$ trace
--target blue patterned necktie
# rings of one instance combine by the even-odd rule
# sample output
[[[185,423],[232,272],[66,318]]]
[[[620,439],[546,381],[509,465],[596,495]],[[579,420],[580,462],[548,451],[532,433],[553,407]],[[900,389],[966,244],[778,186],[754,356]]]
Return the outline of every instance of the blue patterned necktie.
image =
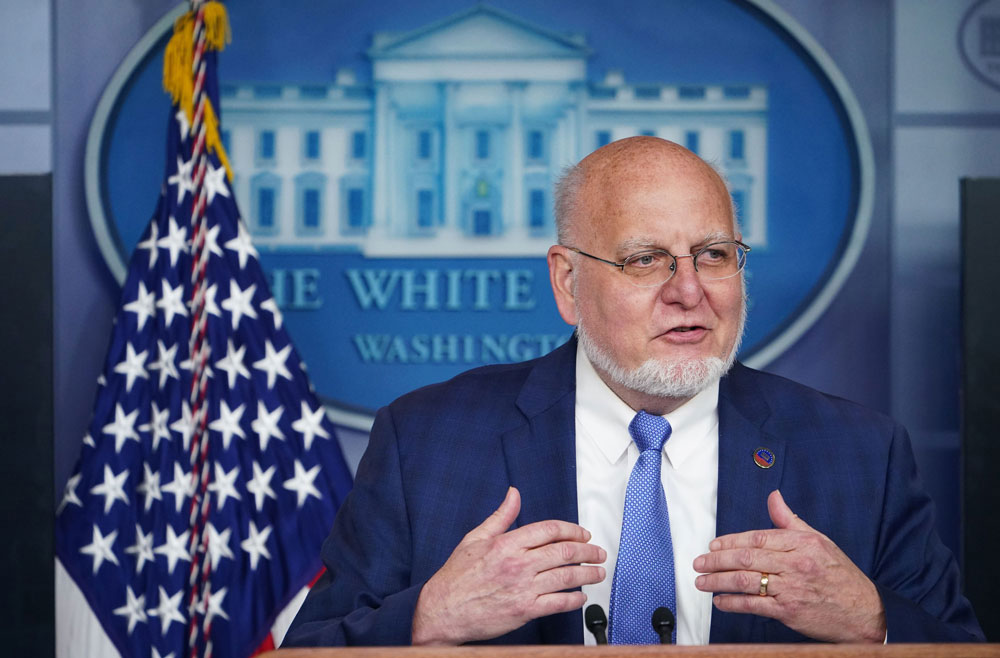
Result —
[[[657,607],[666,606],[676,615],[676,600],[674,560],[667,505],[661,479],[661,451],[672,430],[667,419],[639,411],[630,423],[629,431],[641,454],[632,471],[627,486],[619,551],[613,579],[610,603],[610,644],[656,644],[660,639],[651,624],[652,613]]]

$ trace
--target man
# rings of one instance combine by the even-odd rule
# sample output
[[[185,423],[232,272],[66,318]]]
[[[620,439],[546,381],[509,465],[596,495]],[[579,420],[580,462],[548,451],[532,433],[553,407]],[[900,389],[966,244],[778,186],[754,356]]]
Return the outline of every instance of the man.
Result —
[[[562,319],[577,327],[576,339],[535,362],[481,368],[404,396],[379,412],[352,491],[322,552],[328,572],[313,589],[288,634],[286,644],[582,643],[586,639],[581,608],[587,600],[610,610],[612,641],[656,641],[648,620],[659,603],[676,612],[678,643],[817,640],[852,642],[981,640],[972,610],[960,593],[957,565],[934,532],[929,500],[918,487],[906,432],[884,417],[780,378],[734,365],[746,310],[742,269],[745,256],[726,185],[711,167],[677,144],[646,136],[617,141],[591,154],[569,172],[556,189],[559,242],[548,253],[551,282]],[[636,447],[647,424],[655,425],[665,445]]]

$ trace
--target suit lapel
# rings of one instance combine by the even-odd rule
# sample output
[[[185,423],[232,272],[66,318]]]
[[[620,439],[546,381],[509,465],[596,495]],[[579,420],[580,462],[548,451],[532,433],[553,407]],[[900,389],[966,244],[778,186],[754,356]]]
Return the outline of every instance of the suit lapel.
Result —
[[[557,519],[574,523],[578,522],[576,474],[575,438],[575,338],[539,361],[528,376],[517,399],[517,405],[526,418],[523,424],[503,434],[502,441],[507,470],[511,485],[517,487],[521,495],[521,509],[516,522],[519,527],[542,520]],[[540,641],[544,643],[579,644],[584,636],[579,610],[538,619]]]
[[[767,509],[767,496],[780,485],[785,461],[785,440],[768,433],[762,428],[771,410],[747,380],[747,370],[739,364],[720,383],[719,410],[719,468],[716,536],[773,527]],[[763,638],[757,630],[760,620],[756,616],[721,612],[713,608],[710,641],[714,643],[759,641]],[[755,454],[760,447],[770,451],[774,457],[772,465],[764,469],[755,462]]]

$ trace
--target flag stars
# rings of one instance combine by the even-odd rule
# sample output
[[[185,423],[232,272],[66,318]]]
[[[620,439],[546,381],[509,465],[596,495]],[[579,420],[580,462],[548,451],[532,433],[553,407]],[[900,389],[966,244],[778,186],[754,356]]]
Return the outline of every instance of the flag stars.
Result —
[[[147,512],[150,510],[153,500],[162,500],[162,494],[160,486],[160,472],[151,470],[148,463],[143,463],[144,474],[144,478],[137,488],[137,492],[144,497],[144,511]]]
[[[271,560],[271,556],[266,545],[272,531],[272,526],[265,526],[262,530],[258,530],[253,520],[249,520],[249,536],[240,543],[241,548],[248,553],[251,565],[251,569],[255,571],[261,557]]]
[[[265,341],[265,354],[264,358],[253,363],[253,367],[266,373],[268,389],[273,389],[278,375],[286,379],[291,380],[292,376],[286,365],[287,359],[291,352],[292,347],[290,343],[281,350],[277,352],[269,339]]]
[[[187,139],[190,128],[190,124],[186,113],[183,109],[179,109],[174,116],[177,121],[181,139],[182,141]]]
[[[236,491],[235,484],[239,471],[239,466],[234,466],[232,470],[227,473],[221,465],[216,462],[214,465],[215,476],[213,482],[208,485],[208,490],[215,493],[217,497],[217,510],[221,510],[229,498],[233,498],[238,501],[241,500],[240,494]]]
[[[250,235],[242,221],[237,221],[237,228],[238,233],[236,237],[226,242],[224,245],[227,249],[237,252],[240,269],[244,269],[250,256],[257,258],[259,255],[252,243]]]
[[[223,587],[218,592],[211,594],[208,601],[201,601],[201,610],[205,615],[204,625],[209,625],[214,617],[220,617],[228,621],[229,619],[222,606],[225,597],[228,591],[228,587]]]
[[[205,239],[204,250],[211,254],[221,257],[223,256],[223,252],[218,243],[218,236],[221,226],[220,224],[217,224],[205,232]]]
[[[245,403],[231,410],[225,400],[220,400],[220,406],[219,417],[209,424],[209,429],[221,433],[223,442],[224,449],[228,451],[233,436],[236,435],[245,440],[245,434],[240,424],[241,419],[245,409]]]
[[[209,164],[204,180],[204,189],[207,195],[207,203],[211,204],[216,195],[228,198],[230,196],[226,179],[226,170],[222,165],[216,168]]]
[[[236,349],[231,338],[227,340],[227,352],[225,357],[217,361],[215,365],[217,369],[225,371],[228,377],[228,385],[230,389],[234,388],[238,377],[241,376],[250,379],[250,374],[244,363],[244,357],[246,350],[246,346],[244,345]]]
[[[139,281],[136,299],[124,305],[123,308],[125,311],[135,313],[138,331],[142,331],[147,320],[156,315],[156,301],[154,293],[147,290],[143,281]],[[152,254],[157,254],[156,250],[152,249]],[[150,260],[156,260],[152,255]]]
[[[146,562],[152,562],[156,559],[153,553],[153,533],[144,534],[141,527],[137,522],[136,527],[135,543],[125,549],[126,554],[135,555],[136,563],[136,575],[140,574]]]
[[[178,225],[174,217],[169,217],[168,233],[157,241],[157,246],[168,250],[170,255],[170,263],[171,267],[176,267],[177,262],[180,252],[188,252],[187,239],[187,231],[186,227]]]
[[[77,495],[76,490],[81,478],[81,474],[77,473],[69,478],[65,488],[63,497],[57,509],[57,516],[68,505],[76,505],[82,507],[82,502]]]
[[[179,380],[179,373],[176,366],[176,355],[178,347],[178,343],[174,343],[169,349],[164,345],[163,340],[157,340],[158,350],[158,360],[152,363],[147,366],[148,370],[159,370],[159,376],[158,385],[161,390],[169,378],[173,378]]]
[[[177,432],[181,435],[183,448],[186,453],[189,449],[189,445],[194,431],[194,426],[192,412],[187,401],[182,401],[182,416],[170,425],[170,429]]]
[[[268,412],[266,404],[262,400],[258,400],[257,409],[257,416],[251,424],[251,428],[258,436],[262,452],[267,448],[270,438],[276,438],[283,441],[285,437],[278,425],[283,412],[283,406],[279,405],[274,411]]]
[[[148,614],[153,617],[159,617],[161,626],[161,637],[166,635],[171,623],[176,622],[183,625],[186,620],[180,611],[181,601],[184,590],[180,589],[172,596],[168,596],[163,586],[158,586],[159,592],[159,604],[156,608],[148,610]]]
[[[300,510],[310,495],[320,500],[322,496],[313,483],[320,470],[320,465],[318,464],[306,471],[299,460],[295,460],[294,465],[295,474],[294,477],[284,482],[283,487],[290,491],[294,491],[297,495],[297,506]]]
[[[261,309],[272,314],[273,322],[276,330],[281,329],[283,321],[283,317],[273,297],[266,300],[259,305]]]
[[[247,289],[241,289],[235,279],[230,279],[230,293],[228,298],[221,303],[222,308],[230,312],[232,320],[232,329],[236,330],[243,316],[255,319],[258,317],[252,302],[254,294],[256,290],[256,284],[251,284]]]
[[[181,204],[186,193],[194,191],[194,186],[192,178],[192,174],[195,163],[193,159],[186,162],[179,156],[177,156],[177,169],[176,173],[168,178],[168,185],[177,185],[177,205]]]
[[[168,563],[168,573],[172,575],[178,561],[182,561],[190,562],[191,557],[188,551],[187,546],[189,535],[189,531],[184,531],[181,535],[177,535],[170,524],[166,524],[166,537],[164,543],[154,549],[154,553],[166,556]]]
[[[130,585],[126,588],[126,604],[112,611],[116,615],[128,617],[128,625],[127,629],[129,636],[133,632],[134,628],[137,623],[147,623],[147,616],[145,610],[145,594],[136,597]]]
[[[231,532],[231,528],[227,528],[220,533],[216,529],[213,524],[209,522],[206,526],[208,533],[208,552],[213,571],[217,569],[218,565],[222,558],[234,559],[234,555],[229,547]]]
[[[129,469],[124,469],[121,473],[115,474],[109,465],[104,464],[104,478],[102,483],[94,486],[90,491],[93,495],[99,495],[104,497],[104,514],[108,514],[115,501],[121,499],[127,506],[129,502],[124,492],[124,484],[129,474]]]
[[[112,549],[113,545],[118,533],[116,529],[106,536],[102,534],[96,522],[93,526],[92,537],[92,543],[81,548],[80,552],[84,554],[91,555],[93,559],[93,574],[97,574],[102,564],[106,560],[116,565],[120,564]]]
[[[115,421],[102,427],[102,433],[115,436],[115,453],[119,454],[126,440],[130,439],[139,442],[139,437],[134,428],[138,413],[138,409],[133,410],[130,414],[125,413],[120,403],[116,403],[115,412]]]
[[[187,309],[182,300],[183,292],[183,284],[179,284],[176,288],[171,286],[167,279],[162,279],[162,292],[161,297],[156,303],[157,307],[163,309],[166,325],[169,328],[173,320],[176,315],[184,316],[188,315]]]
[[[199,351],[199,358],[202,365],[202,378],[214,378],[214,373],[207,360],[211,353],[209,342],[207,340]],[[180,368],[186,370],[193,375],[193,372],[196,364],[194,357],[190,357],[179,364]]]
[[[146,349],[137,354],[134,349],[131,343],[126,343],[126,355],[123,361],[114,366],[114,372],[125,375],[126,377],[126,393],[130,392],[136,378],[140,378],[148,379],[148,373],[145,367],[145,362],[148,356]]]
[[[329,434],[322,425],[322,423],[325,413],[325,409],[321,406],[314,411],[305,400],[300,401],[301,413],[300,418],[292,423],[292,428],[303,435],[303,439],[305,450],[309,451],[316,436],[328,439],[330,438]]]
[[[276,500],[276,496],[270,484],[276,469],[274,465],[270,466],[266,471],[262,471],[258,463],[253,461],[252,465],[253,471],[253,478],[247,482],[247,489],[254,497],[256,509],[259,513],[262,509],[264,501],[268,497]]]
[[[158,240],[158,224],[155,220],[150,223],[149,234],[146,240],[140,242],[136,245],[136,249],[145,249],[149,251],[149,259],[148,268],[152,269],[157,261],[158,255],[157,238]],[[140,329],[143,327],[140,323]]]
[[[221,318],[222,316],[221,312],[215,300],[218,289],[218,284],[214,283],[205,290],[205,298],[204,309],[205,313]]]
[[[175,511],[179,514],[183,506],[185,499],[193,497],[195,488],[195,483],[190,474],[186,473],[178,463],[174,463],[174,476],[171,482],[161,487],[161,492],[173,495],[175,499]]]
[[[156,402],[152,400],[151,405],[150,422],[139,426],[139,431],[152,432],[152,447],[155,452],[161,439],[170,440],[170,431],[167,425],[169,417],[169,409],[160,410]]]

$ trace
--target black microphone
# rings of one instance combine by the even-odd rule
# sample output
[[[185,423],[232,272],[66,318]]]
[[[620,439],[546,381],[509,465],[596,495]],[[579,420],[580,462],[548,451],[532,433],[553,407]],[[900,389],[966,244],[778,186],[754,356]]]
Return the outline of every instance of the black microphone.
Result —
[[[659,607],[653,612],[651,620],[653,628],[660,638],[660,644],[672,644],[672,636],[675,625],[675,618],[673,613],[666,607]]]
[[[597,645],[608,645],[606,630],[608,625],[607,616],[599,604],[592,604],[585,609],[585,623],[588,630],[594,635]]]

